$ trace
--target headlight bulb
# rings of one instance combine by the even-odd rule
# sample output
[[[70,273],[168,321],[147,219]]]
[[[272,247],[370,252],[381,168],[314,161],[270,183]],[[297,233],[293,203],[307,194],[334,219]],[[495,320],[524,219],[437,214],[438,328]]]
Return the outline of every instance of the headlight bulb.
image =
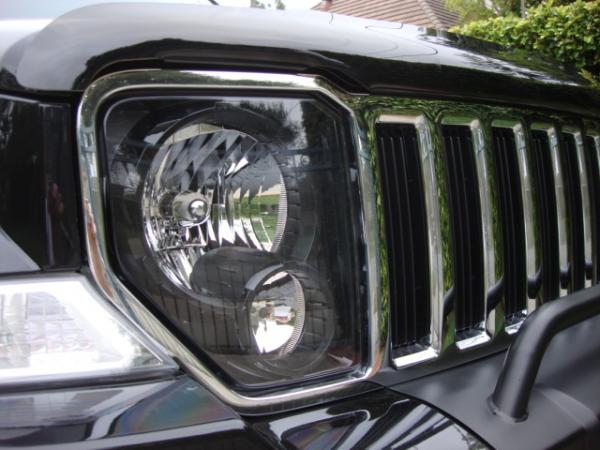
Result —
[[[283,235],[287,218],[287,199],[284,178],[273,154],[249,135],[235,130],[218,129],[194,135],[184,129],[174,135],[182,136],[182,140],[171,139],[162,146],[150,169],[146,182],[145,196],[143,201],[147,241],[155,252],[167,276],[182,287],[191,288],[189,277],[198,258],[213,249],[229,245],[276,252]],[[186,129],[203,129],[202,124],[187,125]]]

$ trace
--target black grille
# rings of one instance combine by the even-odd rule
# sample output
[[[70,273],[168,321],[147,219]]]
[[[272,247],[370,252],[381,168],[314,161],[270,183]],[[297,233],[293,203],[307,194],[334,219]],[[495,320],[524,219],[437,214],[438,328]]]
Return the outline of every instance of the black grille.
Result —
[[[484,296],[483,279],[483,254],[480,204],[471,130],[468,126],[444,125],[442,129],[448,186],[453,258],[455,262],[454,267],[454,286],[453,293],[456,312],[456,332],[474,328],[483,320]]]
[[[399,349],[404,346],[420,343],[430,335],[429,268],[427,239],[428,239],[426,215],[418,145],[415,126],[406,124],[378,124],[376,130],[382,180],[386,235],[388,242],[388,256],[390,297],[392,320],[392,340],[394,348]]]
[[[556,200],[553,177],[553,170],[551,160],[549,137],[546,131],[533,130],[531,134],[532,139],[533,173],[535,181],[536,200],[539,214],[539,222],[541,226],[542,268],[541,284],[542,300],[547,301],[559,296],[559,273],[558,240],[556,205]]]
[[[569,133],[563,133],[562,137],[563,143],[562,159],[564,169],[567,204],[567,218],[569,225],[569,239],[571,244],[569,250],[569,272],[565,274],[563,284],[572,292],[583,288],[585,281],[585,264],[583,230],[583,216],[580,178],[576,143],[574,135]]]
[[[591,230],[585,225],[587,201],[582,192],[579,142],[576,132],[555,133],[557,128],[517,130],[497,120],[487,131],[485,125],[443,124],[432,131],[430,147],[423,149],[414,124],[377,124],[376,129],[388,255],[392,344],[394,358],[416,352],[429,344],[444,352],[449,338],[462,350],[485,341],[484,331],[500,333],[497,315],[489,316],[490,311],[502,311],[506,333],[517,331],[525,316],[540,303],[558,298],[564,288],[570,292],[584,289],[587,280],[599,281],[598,264],[600,260],[600,163],[594,137],[585,137],[584,161],[590,198]],[[592,234],[592,263],[586,268],[586,235],[589,230]],[[442,273],[431,273],[438,264],[429,264],[430,251],[443,264]],[[437,189],[431,205],[426,204],[425,188]],[[559,237],[565,238],[567,260],[561,259]],[[443,283],[443,298],[432,298],[431,288],[439,288]],[[480,149],[477,139],[480,135],[484,146],[488,135],[491,146]],[[486,269],[495,271],[489,279],[494,285],[486,286]],[[484,245],[483,232],[490,232],[489,248]],[[557,206],[557,195],[564,195],[564,208]],[[559,224],[566,226],[564,236],[559,236]],[[482,326],[487,317],[494,317],[495,322]],[[565,189],[557,192],[555,183],[560,181]],[[494,202],[483,209],[480,202],[484,200]],[[442,302],[435,310],[431,309],[432,302]],[[430,170],[434,179],[422,179]],[[398,366],[405,365],[404,359],[396,359]],[[433,246],[439,236],[442,240],[440,246]],[[561,180],[554,170],[559,164]]]
[[[504,258],[504,274],[503,287],[505,302],[505,314],[510,316],[525,309],[527,296],[527,278],[525,262],[525,239],[523,205],[516,145],[514,131],[508,128],[492,128],[492,135],[493,151],[498,182],[499,200],[502,219],[502,227]]]

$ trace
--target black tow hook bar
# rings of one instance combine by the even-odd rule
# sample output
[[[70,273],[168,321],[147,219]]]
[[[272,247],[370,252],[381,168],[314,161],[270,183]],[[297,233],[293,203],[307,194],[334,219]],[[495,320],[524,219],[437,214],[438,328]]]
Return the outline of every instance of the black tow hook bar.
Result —
[[[489,405],[494,414],[516,421],[522,421],[526,419],[529,400],[542,359],[551,341],[559,332],[594,316],[600,314],[600,284],[572,294],[566,297],[546,303],[536,310],[522,325],[519,334],[509,350],[494,391],[489,400]]]

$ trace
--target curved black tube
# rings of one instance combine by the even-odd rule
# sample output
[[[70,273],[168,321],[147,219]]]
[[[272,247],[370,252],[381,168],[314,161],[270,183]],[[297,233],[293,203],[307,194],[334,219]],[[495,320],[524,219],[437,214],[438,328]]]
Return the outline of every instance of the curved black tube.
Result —
[[[509,351],[494,391],[489,401],[493,412],[517,421],[525,420],[527,416],[527,409],[532,389],[544,354],[553,337],[561,331],[596,315],[600,314],[600,284],[572,294],[564,298],[544,304],[529,317],[522,326],[519,334]]]

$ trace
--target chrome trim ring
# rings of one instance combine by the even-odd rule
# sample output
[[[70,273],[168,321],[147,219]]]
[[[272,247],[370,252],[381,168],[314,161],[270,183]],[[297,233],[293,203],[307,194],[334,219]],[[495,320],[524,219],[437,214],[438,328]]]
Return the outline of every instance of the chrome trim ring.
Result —
[[[352,110],[344,99],[345,95],[316,77],[254,73],[155,70],[141,70],[116,73],[100,78],[87,88],[83,95],[77,114],[77,136],[87,251],[91,273],[102,293],[125,314],[145,330],[195,378],[222,400],[236,408],[252,411],[283,404],[327,395],[369,378],[379,370],[384,360],[388,315],[381,297],[380,267],[379,234],[371,157]],[[319,385],[256,397],[243,395],[233,390],[218,378],[162,323],[131,293],[110,268],[99,165],[99,154],[97,128],[99,110],[102,104],[117,93],[156,89],[187,89],[204,90],[214,88],[234,90],[247,89],[266,91],[316,93],[327,97],[349,113],[359,169],[359,178],[362,207],[362,221],[368,271],[367,312],[369,333],[368,363],[358,375]]]

